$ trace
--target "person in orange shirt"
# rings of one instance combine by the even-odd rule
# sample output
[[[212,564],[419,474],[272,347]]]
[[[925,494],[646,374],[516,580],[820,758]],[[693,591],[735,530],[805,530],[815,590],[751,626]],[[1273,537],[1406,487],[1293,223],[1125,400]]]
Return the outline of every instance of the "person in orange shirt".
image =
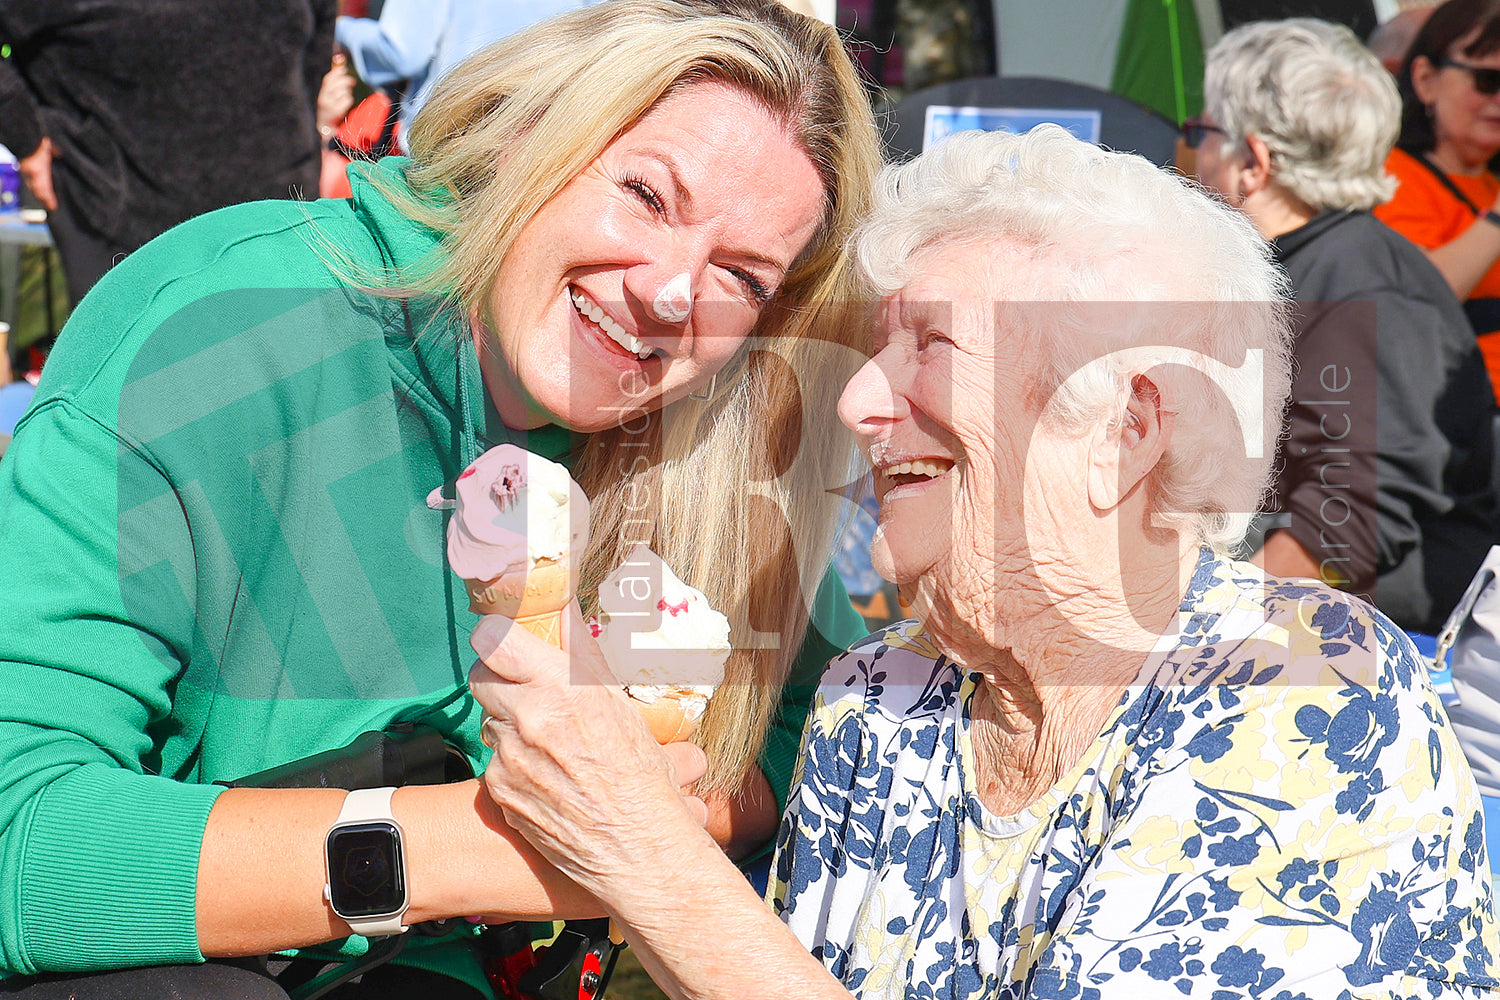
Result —
[[[1431,14],[1411,46],[1398,78],[1403,104],[1401,133],[1385,167],[1400,182],[1393,199],[1373,210],[1377,217],[1424,249],[1462,302],[1479,339],[1493,383],[1500,378],[1500,213],[1497,209],[1500,181],[1489,167],[1500,148],[1500,0],[1449,0]]]

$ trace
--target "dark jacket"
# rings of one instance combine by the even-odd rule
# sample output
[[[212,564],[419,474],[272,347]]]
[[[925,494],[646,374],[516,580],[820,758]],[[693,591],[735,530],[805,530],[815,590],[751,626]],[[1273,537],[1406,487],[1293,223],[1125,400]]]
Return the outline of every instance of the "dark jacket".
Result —
[[[1298,305],[1295,380],[1278,459],[1277,502],[1295,539],[1351,590],[1365,594],[1405,629],[1435,632],[1493,543],[1500,540],[1491,474],[1494,459],[1493,392],[1471,329],[1447,283],[1418,248],[1365,212],[1324,212],[1302,227],[1275,240],[1276,253],[1291,280]]]
[[[8,0],[0,5],[0,41],[12,47],[11,59],[0,61],[0,141],[20,158],[34,152],[44,134],[55,144],[54,185],[75,219],[124,250],[131,250],[178,222],[218,207],[262,198],[316,197],[320,162],[314,107],[321,79],[330,67],[336,0]]]

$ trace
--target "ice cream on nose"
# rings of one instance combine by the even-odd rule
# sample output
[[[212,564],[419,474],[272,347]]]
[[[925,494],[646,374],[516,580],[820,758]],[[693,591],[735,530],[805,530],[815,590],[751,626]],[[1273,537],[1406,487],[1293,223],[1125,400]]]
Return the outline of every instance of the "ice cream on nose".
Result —
[[[662,286],[653,303],[653,309],[658,320],[665,323],[683,323],[691,313],[692,301],[691,276],[685,272],[675,277]]]

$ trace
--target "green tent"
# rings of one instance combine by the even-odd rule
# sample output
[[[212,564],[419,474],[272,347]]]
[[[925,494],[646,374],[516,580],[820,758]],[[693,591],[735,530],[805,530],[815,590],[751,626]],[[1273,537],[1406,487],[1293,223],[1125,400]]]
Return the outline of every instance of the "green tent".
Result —
[[[1110,90],[1155,110],[1177,123],[1201,111],[1204,51],[1197,13],[1191,0],[1130,0],[1116,54]]]

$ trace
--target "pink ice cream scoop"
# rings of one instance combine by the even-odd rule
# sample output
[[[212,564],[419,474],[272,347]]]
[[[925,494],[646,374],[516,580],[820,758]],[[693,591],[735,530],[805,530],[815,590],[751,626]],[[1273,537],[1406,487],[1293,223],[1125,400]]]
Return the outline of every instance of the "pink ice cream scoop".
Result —
[[[487,580],[534,569],[539,561],[572,562],[574,554],[580,556],[587,542],[589,504],[582,491],[563,466],[506,443],[486,451],[460,475],[456,485],[456,507],[450,523],[447,546],[450,567],[462,578]]]

